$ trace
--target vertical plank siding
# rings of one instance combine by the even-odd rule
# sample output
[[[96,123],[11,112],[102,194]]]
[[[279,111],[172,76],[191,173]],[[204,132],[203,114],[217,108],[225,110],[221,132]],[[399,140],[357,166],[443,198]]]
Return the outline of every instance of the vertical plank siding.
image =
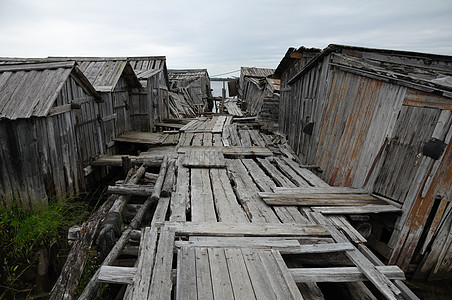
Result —
[[[418,266],[416,274],[420,277],[443,278],[452,265],[450,258],[451,241],[447,237],[450,214],[444,201],[450,201],[450,171],[446,166],[450,157],[450,144],[438,162],[422,154],[423,147],[433,136],[449,145],[451,132],[452,99],[425,90],[419,85],[387,79],[384,75],[375,75],[338,63],[334,53],[328,52],[309,63],[300,60],[286,68],[281,74],[281,95],[279,113],[279,131],[286,136],[290,145],[303,163],[316,165],[322,170],[321,177],[332,186],[348,186],[363,188],[399,203],[404,210],[395,223],[390,241],[381,249],[390,263],[396,263],[406,271],[411,263]],[[428,66],[419,58],[402,59],[387,53],[374,53],[370,50],[356,51],[341,49],[342,53],[350,55],[352,63],[359,61],[356,57],[391,63],[400,63],[412,67]],[[434,61],[427,67],[437,70],[451,68],[449,61],[442,64]],[[310,122],[314,122],[312,136],[303,132],[303,128]],[[376,228],[375,237],[380,239],[381,229]]]

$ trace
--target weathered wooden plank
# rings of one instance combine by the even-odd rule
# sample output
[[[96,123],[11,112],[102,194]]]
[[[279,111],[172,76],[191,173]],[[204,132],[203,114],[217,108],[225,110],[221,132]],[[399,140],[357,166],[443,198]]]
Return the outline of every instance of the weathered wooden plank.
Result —
[[[137,268],[137,272],[134,277],[133,282],[133,289],[131,293],[133,299],[146,299],[148,296],[155,256],[156,252],[157,244],[157,229],[155,228],[146,227],[142,233],[140,245],[140,250],[139,260]]]
[[[375,265],[370,262],[363,254],[357,250],[347,251],[346,255],[375,286],[387,299],[403,299],[403,296],[400,290],[385,276],[377,269]],[[310,214],[318,223],[326,226],[334,239],[338,242],[346,242],[348,241],[343,235],[336,227],[332,225],[330,221],[320,213],[316,212]]]
[[[296,172],[286,163],[281,159],[279,158],[275,158],[274,161],[281,171],[286,176],[293,182],[298,186],[303,187],[309,187],[310,185],[305,179]]]
[[[278,299],[294,299],[291,294],[288,288],[284,278],[280,270],[272,251],[258,251],[257,254],[261,261],[265,271],[267,273],[270,283],[271,287],[275,294]]]
[[[154,268],[148,298],[153,299],[169,299],[171,295],[172,285],[172,279],[171,272],[172,268],[173,252],[175,232],[174,229],[175,228],[164,226],[161,230],[156,256]]]
[[[249,173],[260,190],[267,192],[271,192],[272,190],[276,188],[276,183],[268,176],[265,173],[254,160],[250,159],[242,159],[242,161]],[[274,210],[280,220],[284,223],[308,223],[306,219],[301,214],[296,207],[274,207]]]
[[[367,280],[366,276],[362,273],[358,267],[335,267],[333,268],[295,268],[289,269],[290,273],[295,281],[296,282],[351,282]],[[389,279],[394,280],[405,280],[405,276],[403,271],[397,266],[377,266],[376,269]]]
[[[366,246],[362,244],[359,244],[358,247],[359,251],[365,255],[370,261],[378,267],[379,266],[385,266],[385,264]],[[399,280],[393,280],[393,282],[402,292],[405,298],[405,299],[418,300],[419,300],[419,297],[412,292],[406,285],[403,281]]]
[[[224,124],[226,120],[226,116],[218,116],[217,120],[215,124],[212,129],[212,133],[216,134],[218,133],[222,133]]]
[[[138,268],[132,267],[128,267],[106,266],[102,266],[100,269],[99,276],[98,278],[99,282],[111,283],[120,284],[129,284],[133,283],[133,278]]]
[[[212,278],[212,283],[213,293],[214,299],[234,299],[234,295],[227,265],[224,249],[214,248],[208,248],[208,253],[211,272]]]
[[[172,193],[174,189],[175,175],[176,164],[176,160],[174,159],[169,159],[168,162],[168,166],[167,171],[165,175],[165,179],[162,187],[162,191],[161,192],[162,196],[170,196]]]
[[[141,185],[121,184],[123,185],[108,186],[107,192],[111,194],[128,195],[145,196],[151,196],[154,190],[154,186],[153,185],[147,186]]]
[[[279,171],[269,160],[262,158],[257,158],[257,159],[259,163],[271,176],[280,186],[292,187],[296,187],[296,185],[292,182]]]
[[[227,166],[224,158],[223,152],[215,150],[211,151],[199,151],[193,150],[185,153],[183,165],[187,167],[214,168],[221,168]]]
[[[215,203],[215,208],[220,222],[230,222],[247,223],[250,222],[242,208],[239,204],[236,198],[230,182],[225,169],[210,169],[210,173],[212,185],[213,196]]]
[[[176,299],[184,300],[187,299],[197,299],[196,273],[196,262],[195,249],[193,248],[182,247],[182,248],[178,250],[177,263],[177,272],[176,295]]]
[[[235,189],[237,197],[242,205],[248,217],[252,222],[273,223],[279,222],[278,218],[268,205],[266,205],[258,195],[259,190],[243,165],[239,160],[228,159],[227,161],[228,169],[231,173],[235,183],[236,184]]]
[[[271,251],[274,258],[277,264],[279,271],[280,271],[289,290],[293,299],[303,299],[299,289],[297,287],[293,278],[290,273],[288,268],[281,255],[280,252],[276,251]],[[312,288],[315,289],[319,289],[316,285]]]
[[[297,193],[305,194],[309,194],[307,193],[314,194],[368,194],[367,190],[362,189],[347,187],[317,187],[311,186],[309,187],[298,187],[294,188],[280,187],[276,187],[274,190],[275,193],[286,194],[299,194]]]
[[[182,165],[182,157],[179,155],[177,162],[177,177],[176,188],[175,192],[171,195],[171,203],[170,207],[171,211],[170,217],[170,221],[186,221],[186,211],[188,210],[190,199],[189,200],[190,178],[190,170]]]
[[[202,146],[203,134],[198,132],[199,133],[195,133],[192,141],[192,145],[195,146]]]
[[[211,133],[204,133],[203,136],[203,140],[202,142],[203,146],[213,146],[213,140],[212,142],[213,136],[213,134]]]
[[[156,145],[160,144],[160,139],[161,141],[162,134],[158,133],[145,132],[129,131],[125,132],[119,136],[114,138],[113,140],[119,142],[135,143],[146,144],[151,144]]]
[[[308,194],[290,194],[268,193],[258,193],[266,203],[270,205],[284,205],[307,206],[317,206],[321,205],[332,206],[353,206],[376,205],[386,205],[388,204],[384,201],[367,194],[316,194],[312,193]]]
[[[241,249],[251,282],[257,299],[277,299],[277,295],[275,293],[272,289],[270,280],[259,257],[258,252],[263,250]]]
[[[351,240],[355,243],[365,243],[367,242],[366,238],[363,237],[347,220],[344,216],[328,216],[328,218],[337,228],[341,228],[345,233],[348,237]]]
[[[204,239],[196,240],[191,239],[188,241],[176,241],[175,244],[176,247],[199,247],[222,248],[242,248],[265,249],[273,249],[281,251],[283,253],[301,253],[300,243],[294,239],[290,240],[281,238],[277,239],[268,239],[268,237],[263,238],[255,237],[204,237]]]
[[[243,147],[225,146],[221,147],[213,146],[211,147],[181,147],[178,149],[178,153],[185,153],[191,150],[196,151],[222,151],[224,155],[233,156],[271,156],[274,154],[270,150],[264,147]]]
[[[261,147],[265,147],[266,145],[265,141],[262,138],[257,130],[248,130],[250,137],[254,144]]]
[[[377,213],[400,212],[401,209],[391,205],[366,205],[362,206],[337,206],[333,207],[329,206],[319,207],[312,207],[313,211],[319,212],[323,214],[360,214]]]
[[[217,220],[214,204],[212,191],[211,187],[209,169],[197,168],[193,168],[191,171],[191,214],[193,222],[216,222]]]
[[[256,299],[250,279],[247,270],[242,253],[240,249],[224,248],[228,268],[230,275],[231,282],[235,299]]]
[[[294,171],[296,172],[307,181],[310,185],[320,187],[328,187],[330,186],[313,173],[310,171],[304,168],[300,167],[297,163],[290,159],[285,157],[281,157],[287,164],[291,166]]]
[[[329,236],[329,232],[321,225],[303,225],[295,224],[273,223],[249,223],[245,224],[221,222],[214,223],[208,222],[197,223],[191,222],[167,222],[165,223],[156,223],[157,226],[161,226],[164,224],[174,227],[178,235],[186,235],[229,236],[295,236],[299,237],[308,236]]]
[[[195,248],[196,264],[196,273],[197,293],[198,299],[214,299],[213,294],[212,282],[211,271],[209,261],[208,249],[204,248],[199,248]]]
[[[199,121],[195,119],[196,120],[192,120],[187,124],[178,129],[182,132],[183,132],[189,129],[190,128],[191,128]]]
[[[244,147],[251,147],[252,145],[250,135],[248,130],[239,130],[239,133],[241,138],[241,142]]]

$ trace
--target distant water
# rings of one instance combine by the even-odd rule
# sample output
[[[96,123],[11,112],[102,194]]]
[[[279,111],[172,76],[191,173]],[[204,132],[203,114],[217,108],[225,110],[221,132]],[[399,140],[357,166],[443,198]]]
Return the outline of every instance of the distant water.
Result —
[[[211,85],[212,93],[214,97],[220,97],[222,96],[222,92],[223,82],[219,81],[211,81],[210,83]],[[226,97],[229,97],[228,88],[227,82],[225,82],[226,93]]]

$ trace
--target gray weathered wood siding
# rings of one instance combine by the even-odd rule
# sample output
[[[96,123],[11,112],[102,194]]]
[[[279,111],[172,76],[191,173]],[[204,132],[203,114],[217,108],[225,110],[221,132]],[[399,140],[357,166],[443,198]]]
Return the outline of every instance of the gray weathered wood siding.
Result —
[[[414,53],[383,51],[359,48],[355,49],[340,46],[331,52],[325,51],[305,67],[291,65],[281,75],[281,90],[279,130],[286,135],[290,144],[304,163],[318,165],[322,171],[321,177],[331,185],[364,188],[400,204],[403,212],[397,219],[391,218],[375,226],[385,226],[393,231],[389,241],[380,242],[381,228],[377,227],[368,242],[391,263],[396,263],[405,270],[410,266],[417,266],[416,275],[423,278],[442,278],[451,277],[450,243],[443,241],[450,230],[450,210],[446,204],[451,198],[450,140],[452,135],[452,89],[446,85],[436,85],[436,78],[445,78],[452,73],[452,59],[448,57]],[[436,161],[422,154],[422,148],[433,137],[449,145],[440,158]],[[310,122],[314,123],[312,135],[305,134],[302,130]]]
[[[52,68],[56,63],[47,64],[19,66],[17,72],[34,74],[35,80],[25,74],[21,77],[21,81],[4,83],[10,87],[15,85],[23,89],[22,94],[15,94],[9,99],[8,104],[15,103],[16,107],[22,107],[25,102],[33,108],[36,103],[42,103],[43,110],[36,110],[31,116],[23,109],[20,115],[10,106],[11,114],[0,119],[0,152],[1,156],[0,173],[0,198],[5,205],[9,205],[13,201],[21,201],[25,208],[51,196],[63,197],[67,195],[72,195],[86,190],[86,183],[83,168],[101,153],[101,141],[99,124],[97,117],[99,110],[94,89],[80,71],[74,68],[74,63],[65,63],[64,72]],[[30,80],[34,81],[38,80],[38,74],[46,83],[35,89],[29,88]],[[1,93],[2,98],[8,94]],[[48,79],[53,78],[55,82]]]
[[[87,124],[76,129],[77,125],[74,121],[83,122],[96,118],[97,108],[93,97],[89,95],[77,84],[73,78],[69,77],[60,91],[54,105],[55,108],[70,105],[71,102],[81,104],[81,109],[68,110],[48,117],[34,117],[22,119],[0,121],[0,135],[7,138],[1,140],[2,160],[0,177],[2,181],[0,192],[4,201],[9,202],[14,198],[21,199],[26,206],[31,205],[48,196],[64,197],[66,195],[71,195],[85,190],[85,184],[82,169],[86,164],[100,153],[99,147],[97,122]]]
[[[200,113],[206,110],[208,106],[208,102],[212,97],[209,74],[206,69],[195,69],[179,70],[170,69],[168,72],[170,87],[170,89],[180,93],[180,89],[186,89],[186,91],[190,96],[191,100],[197,108],[199,113]]]

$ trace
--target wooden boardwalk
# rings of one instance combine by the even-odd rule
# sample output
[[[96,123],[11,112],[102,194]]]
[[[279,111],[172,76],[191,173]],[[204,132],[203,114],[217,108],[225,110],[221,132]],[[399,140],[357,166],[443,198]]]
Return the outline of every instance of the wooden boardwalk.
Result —
[[[229,116],[214,116],[210,118],[199,118],[183,126],[177,134],[178,139],[174,151],[167,153],[151,197],[156,208],[151,222],[145,222],[140,230],[131,231],[141,236],[134,265],[113,267],[113,263],[104,263],[92,279],[92,285],[85,290],[79,299],[89,299],[99,283],[106,282],[125,285],[123,299],[324,299],[317,282],[342,282],[341,287],[365,299],[375,299],[374,293],[387,299],[416,299],[403,283],[404,273],[397,266],[385,266],[366,248],[366,238],[350,224],[350,215],[364,216],[370,213],[394,213],[400,209],[361,190],[331,187],[310,171],[300,166],[280,137],[265,134],[242,123],[238,124]],[[378,292],[371,292],[363,281],[374,286]],[[130,250],[133,241],[121,247]]]

